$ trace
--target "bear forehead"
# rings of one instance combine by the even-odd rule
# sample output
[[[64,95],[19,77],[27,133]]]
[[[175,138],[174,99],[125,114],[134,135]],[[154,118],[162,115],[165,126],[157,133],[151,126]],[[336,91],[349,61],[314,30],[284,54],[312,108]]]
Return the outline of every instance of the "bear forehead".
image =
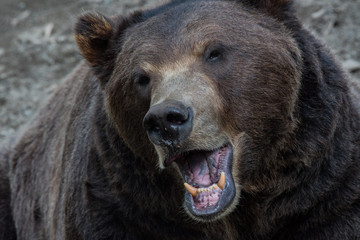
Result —
[[[200,1],[196,2],[188,2],[172,8],[132,27],[127,30],[124,36],[123,49],[125,49],[125,53],[140,56],[154,56],[163,58],[166,54],[162,52],[169,53],[171,50],[175,52],[183,52],[190,49],[194,54],[203,54],[204,48],[212,43],[220,42],[226,45],[235,45],[244,47],[264,44],[264,40],[268,38],[283,39],[289,38],[290,35],[282,25],[273,19],[253,10],[246,9],[238,3],[225,1]],[[271,41],[273,45],[280,41],[275,41]]]

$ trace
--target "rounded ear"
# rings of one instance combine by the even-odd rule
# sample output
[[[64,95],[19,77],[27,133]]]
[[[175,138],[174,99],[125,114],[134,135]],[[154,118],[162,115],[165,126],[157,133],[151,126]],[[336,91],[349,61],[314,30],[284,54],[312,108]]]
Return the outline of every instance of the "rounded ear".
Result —
[[[243,2],[247,4],[255,7],[264,11],[268,14],[276,18],[280,18],[281,14],[286,10],[286,6],[293,0],[245,0],[241,2]]]
[[[88,12],[79,17],[74,29],[75,40],[82,55],[87,61],[95,74],[104,85],[106,83],[113,70],[115,63],[115,59],[121,48],[121,41],[119,41],[121,35],[125,29],[141,20],[142,12],[135,12],[131,15],[127,17],[119,16],[108,18],[97,12]]]
[[[90,12],[82,15],[78,20],[75,26],[74,32],[76,42],[82,54],[91,66],[97,66],[103,62],[104,53],[108,46],[110,40],[113,36],[116,29],[115,23],[110,19],[98,13],[94,12]]]

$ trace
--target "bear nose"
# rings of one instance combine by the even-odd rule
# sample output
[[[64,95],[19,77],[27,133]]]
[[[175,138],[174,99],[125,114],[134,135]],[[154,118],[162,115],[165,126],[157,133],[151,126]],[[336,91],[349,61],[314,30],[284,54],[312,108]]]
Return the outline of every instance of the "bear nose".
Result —
[[[190,134],[192,129],[192,112],[190,107],[186,107],[185,105],[178,101],[166,101],[155,105],[151,107],[145,116],[143,120],[143,126],[152,142],[157,145],[161,145],[166,146],[172,148],[173,151],[180,148],[183,143]]]

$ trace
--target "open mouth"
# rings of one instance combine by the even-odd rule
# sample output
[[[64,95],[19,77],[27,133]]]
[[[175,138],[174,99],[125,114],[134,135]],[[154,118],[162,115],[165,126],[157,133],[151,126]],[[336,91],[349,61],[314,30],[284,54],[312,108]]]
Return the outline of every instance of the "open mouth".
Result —
[[[233,201],[235,196],[235,186],[231,172],[233,157],[233,151],[230,144],[227,144],[219,148],[211,151],[206,150],[202,151],[197,150],[178,154],[169,158],[168,161],[172,162],[176,162],[185,181],[184,185],[187,190],[185,196],[185,205],[187,209],[194,217],[206,220],[213,220],[223,214]]]

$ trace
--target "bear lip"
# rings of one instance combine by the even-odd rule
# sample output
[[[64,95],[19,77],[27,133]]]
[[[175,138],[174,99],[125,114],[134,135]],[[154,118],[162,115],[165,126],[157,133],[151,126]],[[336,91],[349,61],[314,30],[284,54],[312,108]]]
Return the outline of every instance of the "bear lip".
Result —
[[[222,213],[226,211],[227,207],[230,206],[235,196],[235,187],[231,171],[232,170],[233,152],[231,144],[226,144],[221,147],[214,150],[197,150],[181,153],[179,153],[168,158],[170,162],[175,162],[178,166],[185,182],[198,190],[196,196],[191,195],[187,190],[185,194],[185,205],[188,211],[195,217],[204,220],[212,220]],[[217,184],[223,171],[225,174],[225,185],[222,190]]]

